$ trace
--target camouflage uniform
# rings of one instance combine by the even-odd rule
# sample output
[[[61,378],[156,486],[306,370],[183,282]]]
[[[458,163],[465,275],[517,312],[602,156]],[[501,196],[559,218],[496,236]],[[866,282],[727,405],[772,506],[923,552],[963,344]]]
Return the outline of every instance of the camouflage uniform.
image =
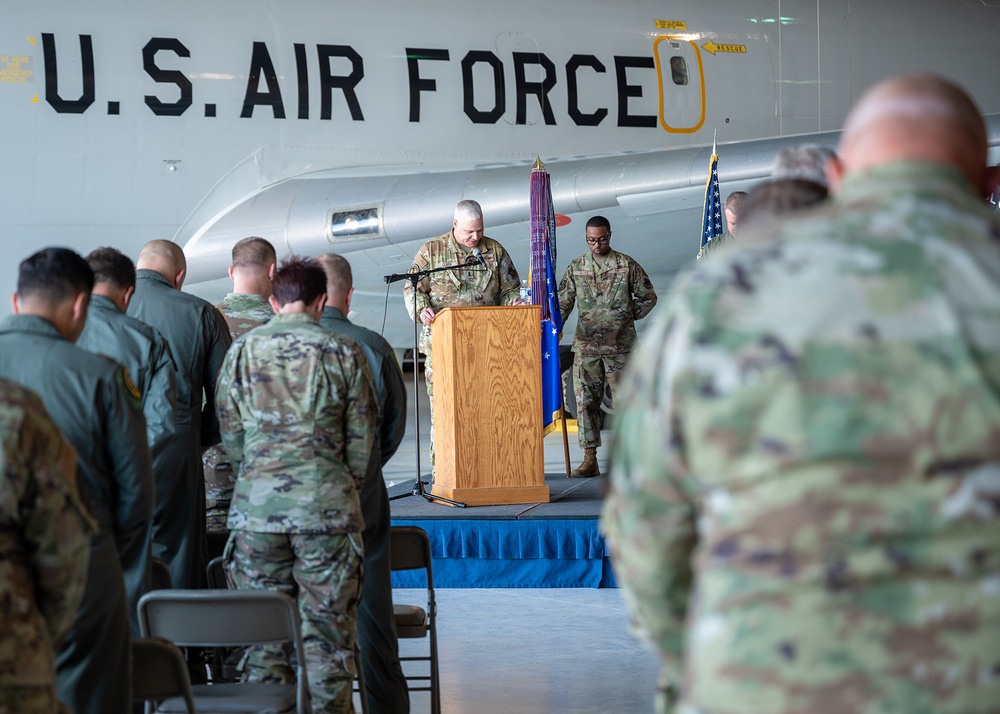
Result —
[[[89,534],[95,528],[79,498],[76,487],[76,456],[48,415],[37,396],[13,382],[0,379],[0,579],[0,712],[56,712],[55,648],[71,626],[85,589],[89,552]]]
[[[0,325],[0,376],[17,382],[37,392],[53,421],[77,452],[79,485],[83,500],[98,527],[90,540],[90,557],[85,594],[70,631],[57,654],[57,687],[60,699],[79,712],[126,712],[131,706],[131,671],[128,605],[123,571],[133,572],[148,552],[154,489],[145,425],[138,399],[126,385],[124,369],[112,360],[81,350],[66,340],[49,320],[33,315],[10,315]]]
[[[215,413],[214,397],[217,375],[231,340],[225,320],[211,304],[193,295],[176,290],[160,273],[140,268],[137,272],[136,289],[128,308],[128,314],[154,327],[167,339],[175,362],[177,391],[177,419],[174,439],[162,456],[163,470],[158,472],[174,474],[172,478],[158,480],[156,504],[153,522],[153,555],[165,561],[169,567],[174,588],[191,588],[204,586],[207,551],[204,506],[204,477],[201,458],[203,448],[219,443],[218,422]]]
[[[732,249],[682,272],[666,308],[636,355],[616,418],[610,493],[601,516],[618,576],[638,630],[653,640],[665,660],[664,677],[679,688],[681,712],[995,712],[1000,704],[1000,416],[1000,221],[957,172],[927,164],[898,163],[847,176],[831,203],[803,212],[768,234],[748,231]]]
[[[175,367],[167,342],[156,330],[142,322],[123,313],[109,297],[92,295],[85,329],[76,343],[77,347],[108,357],[125,366],[131,382],[140,395],[142,409],[146,424],[146,433],[153,465],[154,482],[171,476],[164,456],[174,435],[176,416],[176,388]],[[150,565],[151,551],[148,546],[125,575],[133,637],[139,635],[137,612],[138,599],[150,589]]]
[[[224,449],[237,468],[237,481],[228,521],[232,533],[225,554],[228,580],[235,587],[279,590],[298,600],[310,689],[314,712],[352,712],[351,693],[354,671],[355,614],[361,587],[363,522],[358,498],[368,463],[378,411],[367,367],[353,342],[331,334],[305,313],[277,315],[270,322],[238,338],[226,358],[218,384],[217,397]],[[290,672],[281,648],[256,648],[250,656],[248,671],[253,677],[287,682]]]
[[[656,304],[657,298],[647,274],[630,256],[611,249],[601,265],[590,252],[573,260],[567,268],[559,285],[560,314],[567,320],[576,304],[579,311],[572,349],[574,353],[574,380],[577,411],[579,445],[583,448],[595,448],[601,445],[601,408],[606,386],[610,386],[613,400],[622,371],[636,342],[635,321],[646,316]]]
[[[205,480],[206,502],[206,527],[210,541],[215,533],[227,533],[226,522],[235,482],[235,472],[220,445],[210,446],[203,454],[202,459]],[[234,339],[254,328],[263,324],[270,320],[274,313],[267,298],[260,295],[231,293],[215,307],[222,313],[229,328],[230,336]]]
[[[324,307],[320,324],[334,333],[352,339],[364,354],[370,370],[379,407],[378,438],[374,442],[360,496],[361,507],[364,520],[363,543],[365,556],[362,598],[357,610],[357,634],[370,714],[403,714],[409,711],[408,687],[400,665],[393,609],[389,545],[391,520],[389,503],[382,468],[395,453],[404,436],[406,423],[406,394],[403,376],[392,348],[380,335],[364,327],[351,323],[338,308]]]
[[[421,279],[417,284],[415,313],[413,291],[410,283],[405,284],[403,293],[406,308],[411,318],[419,323],[419,315],[428,306],[436,312],[451,306],[486,306],[509,305],[520,297],[520,277],[507,252],[499,242],[484,236],[478,244],[487,266],[484,270],[477,262],[464,269],[443,271]],[[425,270],[466,263],[473,250],[460,244],[454,239],[452,231],[424,243],[407,272],[413,273]],[[425,380],[430,401],[430,453],[432,468],[434,463],[433,370],[431,348],[431,325],[422,325],[419,338],[419,351],[425,355]]]

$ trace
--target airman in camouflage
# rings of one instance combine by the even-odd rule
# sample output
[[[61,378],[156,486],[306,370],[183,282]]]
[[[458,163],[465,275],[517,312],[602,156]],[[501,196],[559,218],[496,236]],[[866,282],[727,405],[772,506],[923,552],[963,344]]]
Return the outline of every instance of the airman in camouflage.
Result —
[[[823,145],[807,143],[783,147],[777,154],[770,179],[753,187],[739,206],[739,225],[745,230],[754,225],[790,211],[808,207],[826,199],[829,193],[825,166],[837,156],[833,149]]]
[[[263,238],[253,236],[237,241],[232,250],[232,262],[228,273],[233,283],[233,290],[216,307],[224,317],[233,339],[269,321],[274,314],[269,302],[271,294],[271,279],[276,269],[276,253],[271,243]],[[205,479],[206,501],[206,525],[209,541],[209,558],[219,554],[213,547],[215,538],[223,539],[227,533],[226,522],[235,482],[235,473],[221,446],[215,444],[204,451],[202,458]]]
[[[85,593],[72,626],[56,656],[57,688],[60,699],[77,712],[126,712],[132,707],[129,609],[124,572],[134,572],[147,559],[154,494],[152,467],[138,396],[128,384],[121,364],[78,348],[74,344],[84,329],[93,282],[93,271],[82,257],[66,248],[47,248],[37,252],[20,263],[14,313],[0,323],[0,375],[33,390],[41,399],[52,420],[77,453],[80,494],[97,526],[89,541],[89,562]]]
[[[12,381],[0,380],[0,712],[57,712],[55,651],[73,622],[85,588],[89,556],[89,537],[94,528],[76,489],[76,457],[36,395]]]
[[[468,265],[464,270],[447,270],[424,277],[417,283],[415,303],[413,286],[407,282],[403,291],[406,308],[411,318],[423,324],[419,338],[419,350],[425,357],[424,367],[427,390],[430,400],[430,452],[432,468],[434,463],[433,367],[431,349],[431,330],[436,313],[445,308],[455,306],[489,306],[522,304],[520,296],[520,279],[511,259],[500,243],[484,235],[484,221],[481,205],[474,200],[463,200],[456,205],[452,230],[425,243],[418,252],[407,272],[412,273],[455,265]],[[476,247],[480,250],[485,266],[478,264],[474,254]]]
[[[359,497],[373,443],[378,409],[366,364],[355,344],[326,330],[317,322],[325,302],[326,275],[314,262],[291,260],[274,274],[272,302],[276,315],[270,322],[239,337],[227,355],[216,392],[225,450],[238,472],[228,523],[232,532],[224,554],[228,580],[236,588],[278,589],[297,600],[301,618],[307,670],[314,712],[352,712],[351,694],[354,671],[355,620],[362,579],[362,518]],[[290,681],[291,671],[281,648],[253,648],[248,663],[248,674],[256,681]]]
[[[1000,172],[986,170],[986,135],[978,111],[962,90],[938,78],[911,75],[879,83],[858,102],[845,127],[829,202],[794,214],[767,231],[748,230],[731,249],[685,270],[631,367],[617,416],[611,463],[611,489],[600,520],[636,629],[655,643],[664,661],[661,711],[675,701],[678,712],[996,712],[1000,698],[1000,261],[1000,221],[981,200],[1000,180]]]
[[[596,453],[602,442],[600,433],[602,404],[606,388],[610,387],[613,402],[621,374],[636,343],[635,321],[646,316],[656,304],[657,296],[645,271],[629,256],[610,249],[611,231],[610,222],[604,216],[593,216],[586,225],[586,239],[590,252],[573,260],[567,268],[558,288],[561,315],[566,321],[575,306],[579,309],[577,325],[572,347],[574,354],[574,376],[579,444],[584,450],[584,461],[572,472],[571,477],[592,477],[600,474]]]

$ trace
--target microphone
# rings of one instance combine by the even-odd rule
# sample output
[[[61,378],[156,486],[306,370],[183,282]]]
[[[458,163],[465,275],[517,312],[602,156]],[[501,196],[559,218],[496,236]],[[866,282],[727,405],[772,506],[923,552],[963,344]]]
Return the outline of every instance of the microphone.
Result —
[[[483,256],[481,249],[477,246],[473,250],[473,255],[480,265],[485,269],[488,267]]]

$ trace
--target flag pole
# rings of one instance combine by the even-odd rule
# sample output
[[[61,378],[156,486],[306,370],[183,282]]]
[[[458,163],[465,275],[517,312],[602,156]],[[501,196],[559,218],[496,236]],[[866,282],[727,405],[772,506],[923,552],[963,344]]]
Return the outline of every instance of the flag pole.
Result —
[[[565,467],[565,473],[567,478],[571,478],[571,468],[569,447],[568,440],[567,422],[566,413],[564,407],[560,407],[560,419],[561,421],[564,451]]]
[[[568,439],[567,422],[563,394],[563,385],[560,363],[558,376],[559,382],[559,409],[552,414],[558,414],[553,418],[558,418],[561,424],[561,429],[563,440],[565,467],[566,478],[569,478],[571,474],[571,468]],[[548,239],[554,240],[554,223],[552,215],[553,208],[551,198],[551,192],[549,189],[547,197],[548,201],[546,215],[546,221],[545,238],[546,244],[553,247],[552,255],[548,256],[546,264],[543,268],[547,274],[549,264],[554,270],[554,243],[549,244]],[[532,167],[532,174],[545,174],[546,180],[545,165],[536,153],[536,160]],[[536,304],[541,304],[542,299],[541,295],[536,295],[533,289],[532,296],[532,302]],[[558,345],[556,345],[555,354],[552,355],[552,359],[558,360],[559,356],[558,351]],[[533,284],[541,281],[535,279],[538,277],[533,275],[529,280]],[[543,185],[548,186],[547,179]],[[543,308],[543,316],[545,313],[545,308]],[[551,236],[547,234],[551,232]],[[554,274],[552,279],[554,282]]]

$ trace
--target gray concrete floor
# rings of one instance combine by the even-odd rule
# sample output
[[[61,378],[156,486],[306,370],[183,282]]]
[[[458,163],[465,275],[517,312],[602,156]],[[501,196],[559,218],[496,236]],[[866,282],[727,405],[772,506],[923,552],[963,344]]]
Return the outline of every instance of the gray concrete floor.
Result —
[[[443,714],[569,714],[651,712],[658,667],[658,658],[633,638],[628,631],[627,612],[619,590],[611,589],[448,589],[437,588],[439,657]],[[416,472],[412,406],[411,400],[407,437],[384,471],[387,485],[413,478]],[[545,442],[545,472],[562,471],[565,467],[561,436],[553,434]],[[420,386],[423,471],[427,472],[427,397],[421,377]],[[398,589],[393,592],[396,602],[422,604],[427,601],[424,590]],[[411,693],[411,713],[429,714],[430,702],[428,693]],[[423,640],[401,640],[401,655],[423,653],[427,645]],[[569,435],[572,467],[578,465],[581,455],[574,433]],[[412,372],[405,375],[412,401]],[[414,672],[420,663],[411,663]]]
[[[632,638],[627,629],[627,614],[619,591],[614,589],[437,589],[439,654],[443,714],[580,714],[650,712],[658,669],[657,658]],[[411,714],[429,714],[430,702],[428,693],[414,691],[411,695]],[[419,604],[425,602],[424,590],[394,590],[396,601]],[[401,640],[401,655],[419,654],[426,643],[419,640]]]

